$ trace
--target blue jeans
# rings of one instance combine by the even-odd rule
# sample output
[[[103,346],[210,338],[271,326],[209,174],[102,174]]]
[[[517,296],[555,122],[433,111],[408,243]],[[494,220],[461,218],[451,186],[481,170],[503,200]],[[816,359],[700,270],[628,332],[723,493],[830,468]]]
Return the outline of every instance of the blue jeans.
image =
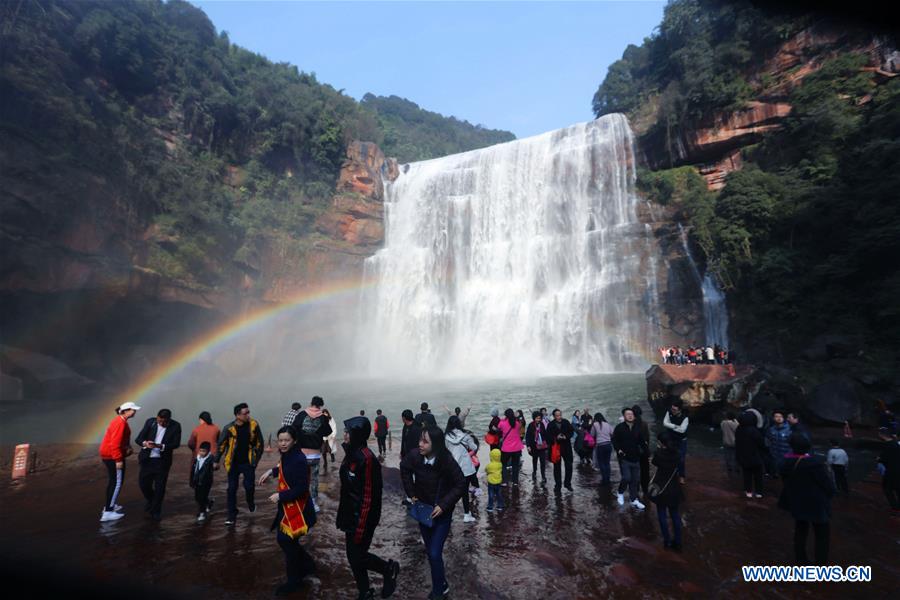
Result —
[[[670,541],[677,545],[681,545],[681,528],[682,524],[679,511],[677,506],[661,506],[657,505],[657,513],[664,542],[668,545]],[[673,526],[673,537],[670,537],[668,527],[666,515],[667,510],[672,520]]]
[[[419,524],[431,569],[432,585],[432,595],[437,596],[441,595],[447,587],[443,558],[442,554],[444,545],[449,533],[451,524],[451,515],[447,514],[434,519],[432,528]]]
[[[629,491],[629,498],[631,501],[638,499],[638,492],[640,484],[640,463],[637,461],[630,461],[623,459],[619,459],[621,478],[618,490],[618,494],[623,494],[627,487]]]
[[[594,451],[594,461],[601,473],[602,479],[602,484],[605,485],[610,483],[611,475],[610,458],[611,460],[612,447],[611,443],[595,444]]]
[[[500,509],[504,508],[504,502],[501,490],[501,484],[488,484],[488,508],[489,510],[493,509],[496,501],[496,506]]]
[[[680,441],[679,450],[679,456],[678,471],[679,477],[685,477],[685,465],[687,449],[687,439],[685,438]]]
[[[243,486],[245,491],[248,508],[254,507],[255,475],[255,468],[247,463],[237,465],[232,465],[228,473],[227,502],[227,515],[229,519],[234,519],[237,514],[237,490],[239,482],[239,477],[243,474]]]

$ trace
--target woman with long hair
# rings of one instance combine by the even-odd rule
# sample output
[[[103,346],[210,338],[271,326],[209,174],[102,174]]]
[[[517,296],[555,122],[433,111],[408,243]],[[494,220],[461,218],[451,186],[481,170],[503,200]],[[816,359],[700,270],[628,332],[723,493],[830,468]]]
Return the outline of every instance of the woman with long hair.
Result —
[[[445,433],[445,439],[447,448],[453,456],[460,468],[469,483],[476,477],[476,468],[472,459],[472,454],[478,451],[478,443],[471,434],[463,430],[460,417],[454,416],[449,417]],[[464,512],[463,522],[467,523],[476,521],[471,512],[471,506],[470,495],[468,489],[462,496]]]
[[[532,458],[533,471],[532,476],[533,482],[537,483],[538,465],[539,465],[543,485],[546,485],[546,470],[547,454],[549,446],[549,442],[545,425],[540,411],[536,411],[532,413],[533,422],[528,426],[525,437],[525,442],[529,453]]]
[[[410,451],[400,464],[401,478],[406,495],[412,499],[414,508],[420,502],[432,507],[430,524],[420,523],[420,528],[431,569],[432,589],[429,599],[444,599],[449,593],[449,585],[446,579],[442,553],[445,542],[450,530],[453,509],[456,503],[466,492],[466,480],[457,462],[446,447],[444,433],[437,427],[430,426],[421,433],[418,452]]]
[[[297,445],[298,434],[294,426],[282,426],[277,433],[277,442],[280,458],[278,465],[264,473],[259,479],[258,483],[261,487],[269,477],[277,478],[278,491],[269,496],[269,501],[277,505],[277,512],[270,529],[277,530],[277,541],[285,556],[287,581],[276,588],[276,595],[288,595],[300,589],[303,578],[315,572],[315,564],[311,556],[300,543],[300,538],[307,535],[309,528],[315,523],[316,517],[310,497],[308,468],[306,456]]]
[[[505,418],[501,420],[498,426],[501,438],[500,446],[502,463],[504,467],[503,474],[504,485],[518,486],[521,452],[524,446],[519,431],[521,426],[512,409],[508,408],[504,413]]]
[[[611,472],[610,463],[612,451],[612,446],[611,441],[613,432],[613,428],[606,420],[602,413],[598,412],[594,414],[594,420],[591,430],[591,434],[595,442],[593,453],[594,463],[595,469],[599,470],[602,478],[601,485],[609,485],[611,480]]]

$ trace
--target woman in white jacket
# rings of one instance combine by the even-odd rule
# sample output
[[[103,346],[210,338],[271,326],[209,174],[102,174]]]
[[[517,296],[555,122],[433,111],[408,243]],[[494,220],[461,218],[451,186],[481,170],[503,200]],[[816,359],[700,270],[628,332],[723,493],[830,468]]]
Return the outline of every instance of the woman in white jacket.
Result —
[[[473,435],[463,430],[460,418],[454,415],[449,418],[445,434],[446,446],[458,464],[464,476],[469,480],[475,476],[476,470],[470,452],[477,453],[478,444]],[[477,521],[471,514],[470,499],[470,494],[468,490],[462,497],[465,523]]]

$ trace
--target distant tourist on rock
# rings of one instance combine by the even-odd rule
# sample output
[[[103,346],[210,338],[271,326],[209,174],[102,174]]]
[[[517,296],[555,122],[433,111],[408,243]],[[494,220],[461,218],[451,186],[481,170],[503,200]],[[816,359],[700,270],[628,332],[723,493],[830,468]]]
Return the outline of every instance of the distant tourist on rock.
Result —
[[[549,446],[547,432],[540,410],[532,413],[532,423],[528,425],[525,437],[525,444],[532,459],[532,479],[536,484],[539,466],[542,483],[546,486],[546,468],[547,454]]]
[[[805,436],[811,443],[812,440],[809,432],[805,425],[801,423],[799,415],[795,412],[791,412],[787,414],[786,419],[790,427],[792,433],[798,433]]]
[[[722,434],[722,440],[726,472],[730,474],[737,471],[737,467],[735,459],[735,433],[739,424],[733,412],[727,412],[724,419],[720,423],[720,427]]]
[[[679,507],[683,494],[679,483],[676,477],[679,458],[678,439],[671,431],[664,431],[657,434],[658,448],[654,453],[652,463],[657,468],[649,488],[648,496],[650,500],[656,504],[658,520],[660,525],[664,547],[679,551],[682,547],[682,523],[679,511]],[[670,536],[668,526],[668,517],[672,522],[672,535]]]
[[[430,410],[427,402],[422,402],[420,406],[420,413],[416,417],[416,421],[423,430],[429,427],[437,427],[436,420]]]
[[[888,428],[884,427],[879,429],[879,438],[885,443],[878,458],[879,469],[882,473],[882,487],[891,509],[896,513],[900,512],[900,444],[897,433]]]
[[[299,402],[293,402],[291,406],[291,410],[286,413],[282,420],[281,426],[286,426],[293,425],[295,419],[297,415],[301,410],[302,406]]]
[[[709,365],[715,364],[715,356],[714,349],[710,346],[705,347],[705,359],[706,357],[705,363]]]
[[[248,510],[255,513],[255,469],[264,452],[263,434],[259,425],[250,415],[250,409],[246,403],[240,403],[233,408],[235,419],[223,429],[218,442],[218,450],[215,456],[216,466],[223,460],[227,476],[227,514],[225,525],[229,527],[235,524],[238,511],[237,506],[237,489],[242,476]]]
[[[553,465],[555,485],[554,492],[559,495],[563,483],[562,472],[563,464],[565,467],[565,474],[564,483],[567,490],[574,491],[571,485],[572,475],[573,452],[571,442],[574,431],[571,422],[563,419],[561,409],[553,409],[553,419],[547,428],[547,436],[551,446],[549,451]],[[554,452],[558,458],[554,459]]]
[[[835,484],[837,490],[845,494],[849,493],[847,477],[847,470],[849,462],[849,458],[847,452],[840,447],[840,442],[836,439],[830,440],[831,447],[827,454],[826,460],[831,469]]]
[[[680,482],[684,483],[686,472],[685,466],[687,449],[687,437],[686,433],[689,425],[689,420],[687,416],[683,411],[683,403],[680,398],[676,398],[672,402],[668,411],[664,417],[663,424],[665,428],[673,432],[678,440],[680,460],[679,461],[679,474]]]
[[[276,588],[275,595],[279,596],[290,595],[300,590],[304,578],[315,573],[316,567],[312,558],[300,542],[301,537],[308,535],[310,528],[316,523],[316,515],[312,507],[308,482],[309,472],[305,454],[297,448],[298,439],[296,429],[292,426],[283,426],[278,430],[277,439],[279,454],[279,464],[259,477],[258,485],[262,486],[270,476],[277,479],[277,491],[268,497],[269,501],[277,505],[277,512],[270,529],[277,532],[276,539],[283,552],[285,559],[287,581]]]
[[[212,507],[212,502],[209,497],[213,482],[214,469],[213,468],[214,460],[210,454],[212,444],[208,441],[202,441],[197,449],[197,453],[192,462],[192,475],[190,484],[194,491],[194,497],[198,507],[197,523],[203,523]]]
[[[192,451],[195,459],[199,452],[199,446],[204,442],[210,442],[211,452],[212,455],[214,449],[218,448],[218,440],[221,433],[220,428],[213,423],[212,418],[209,412],[204,411],[199,414],[199,423],[190,434],[187,445]],[[188,479],[193,480],[193,468]]]
[[[411,498],[415,506],[418,501],[432,508],[430,524],[419,524],[431,571],[432,588],[429,599],[446,599],[451,589],[446,579],[443,557],[443,548],[450,530],[454,506],[467,491],[466,481],[459,466],[445,446],[445,437],[442,431],[436,427],[429,427],[422,432],[417,451],[413,450],[405,456],[400,465],[401,478],[407,496]]]
[[[791,452],[786,455],[780,473],[784,481],[782,492],[778,503],[779,507],[789,511],[795,520],[794,548],[797,565],[809,564],[806,543],[811,526],[815,536],[815,547],[814,556],[816,565],[828,565],[831,501],[835,489],[823,457],[810,454],[811,446],[809,439],[801,433],[792,433],[789,439]]]
[[[330,418],[326,417],[323,412],[324,400],[319,396],[314,396],[311,401],[310,406],[298,413],[293,425],[296,431],[299,448],[306,457],[308,466],[310,470],[309,481],[310,494],[315,511],[319,512],[320,508],[318,502],[318,490],[320,463],[322,456],[322,440],[333,432],[330,423]]]
[[[735,458],[743,473],[744,490],[746,498],[761,498],[763,489],[763,472],[767,450],[762,433],[756,426],[756,419],[752,413],[746,411],[740,415],[739,424],[734,433],[734,448]]]
[[[131,431],[128,422],[141,407],[132,402],[127,402],[116,408],[116,415],[109,424],[102,440],[99,451],[101,460],[107,471],[108,477],[104,507],[101,513],[100,522],[108,522],[115,521],[124,517],[121,506],[117,504],[124,480],[125,472],[125,459],[133,453],[130,441],[131,437]]]
[[[459,466],[466,480],[471,484],[476,472],[476,467],[471,456],[478,451],[478,443],[474,436],[463,430],[460,419],[454,415],[449,418],[445,433],[445,440],[447,448]],[[468,485],[467,490],[462,498],[464,513],[463,521],[467,523],[476,521],[471,512],[471,503]]]
[[[593,461],[595,469],[601,473],[601,485],[605,486],[610,484],[611,480],[611,471],[610,464],[612,452],[612,443],[613,428],[606,420],[601,412],[595,413],[591,433],[595,441]]]
[[[359,600],[374,599],[374,589],[369,587],[368,571],[373,571],[382,575],[384,579],[381,597],[388,598],[395,590],[400,567],[394,560],[386,561],[369,551],[375,531],[380,521],[382,504],[382,478],[381,465],[366,444],[372,427],[366,417],[355,417],[344,421],[344,458],[340,468],[340,497],[336,525],[339,530],[345,532],[345,547],[347,558],[357,586]]]
[[[375,436],[377,441],[379,453],[380,456],[384,456],[387,451],[387,446],[386,442],[389,432],[389,422],[386,416],[383,415],[381,409],[377,409],[374,423],[375,427]]]
[[[640,425],[637,421],[632,408],[626,408],[622,409],[623,422],[618,424],[614,430],[612,438],[612,443],[617,455],[620,468],[621,478],[618,489],[617,500],[620,506],[624,506],[624,491],[628,489],[632,508],[645,509],[644,504],[639,500],[638,493],[640,482],[640,463],[641,455],[645,450],[646,441],[644,439]]]
[[[777,410],[772,413],[772,423],[769,427],[766,433],[766,442],[769,449],[770,463],[770,474],[776,477],[780,474],[785,455],[790,452],[790,447],[789,440],[791,433],[790,425],[785,420],[785,411]]]
[[[179,423],[171,419],[171,410],[161,408],[156,418],[148,418],[134,442],[142,447],[138,457],[140,467],[139,482],[141,491],[146,501],[145,510],[155,520],[161,520],[161,508],[165,493],[168,476],[172,463],[172,452],[180,446],[181,438],[181,427]]]

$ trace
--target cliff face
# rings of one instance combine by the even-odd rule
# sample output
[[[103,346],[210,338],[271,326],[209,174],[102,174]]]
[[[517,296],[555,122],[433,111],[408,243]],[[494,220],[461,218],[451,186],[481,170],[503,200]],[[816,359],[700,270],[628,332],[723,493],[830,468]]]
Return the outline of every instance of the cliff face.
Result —
[[[208,287],[168,277],[146,266],[153,247],[178,244],[151,222],[151,217],[134,209],[115,183],[73,168],[62,170],[44,169],[43,150],[24,141],[14,149],[0,144],[3,187],[0,228],[3,250],[0,260],[0,306],[4,313],[4,356],[24,356],[22,348],[39,357],[31,361],[3,360],[4,398],[32,398],[61,393],[67,380],[78,383],[68,392],[91,393],[93,382],[129,382],[200,333],[265,304],[284,302],[340,283],[361,278],[363,261],[383,242],[383,179],[396,178],[397,162],[386,158],[374,143],[350,143],[333,200],[315,221],[315,233],[298,241],[269,234],[257,242],[255,256],[240,263],[214,254],[202,259],[222,276],[219,286]],[[90,379],[68,378],[49,387],[40,372],[28,366],[50,360],[50,356]],[[233,167],[224,174],[226,184],[241,186],[242,170]],[[71,187],[77,188],[79,202],[72,204]]]
[[[805,77],[818,71],[826,61],[840,53],[853,52],[867,55],[870,61],[864,69],[874,71],[884,80],[896,76],[900,70],[900,53],[880,38],[869,37],[864,40],[832,27],[816,26],[805,30],[788,40],[756,71],[747,75],[758,96],[739,110],[715,114],[706,120],[667,133],[659,129],[650,132],[651,120],[637,126],[642,152],[649,167],[655,170],[684,165],[695,165],[713,191],[722,188],[727,174],[742,167],[741,149],[760,141],[764,135],[780,128],[792,109],[787,100],[791,91],[800,85]]]

